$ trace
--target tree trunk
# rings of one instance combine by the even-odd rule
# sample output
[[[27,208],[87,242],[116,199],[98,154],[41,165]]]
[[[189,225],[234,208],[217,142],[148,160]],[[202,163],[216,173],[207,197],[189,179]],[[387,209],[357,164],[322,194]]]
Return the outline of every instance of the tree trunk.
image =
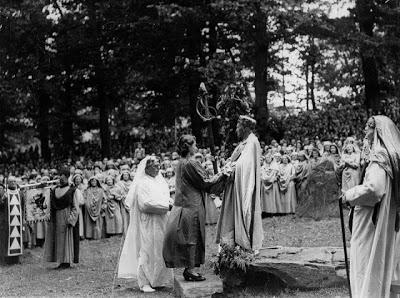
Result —
[[[268,118],[267,93],[267,65],[268,45],[266,33],[266,17],[259,6],[258,6],[256,14],[255,25],[256,34],[255,47],[255,59],[254,63],[255,81],[255,117],[257,121],[258,133],[264,138],[267,133],[265,129],[268,124]]]
[[[62,132],[63,144],[68,148],[66,148],[69,153],[73,153],[73,117],[73,102],[72,98],[70,82],[69,78],[67,78],[66,82],[64,87],[65,89],[63,93],[63,117]],[[69,73],[66,74],[69,76]]]
[[[309,79],[309,67],[308,62],[306,59],[305,71],[306,87],[306,110],[309,111],[309,100],[310,96]]]
[[[51,154],[49,144],[49,116],[50,100],[49,96],[43,89],[39,89],[37,95],[38,102],[39,106],[38,123],[39,137],[41,144],[41,152],[42,158],[46,161],[51,161]]]
[[[311,77],[310,92],[310,96],[312,107],[312,108],[314,111],[317,110],[315,98],[314,92],[315,88],[315,62],[313,61],[311,65]]]
[[[94,54],[95,83],[97,91],[97,104],[99,108],[100,118],[99,123],[100,131],[101,145],[102,157],[110,157],[111,153],[111,144],[109,122],[109,100],[105,90],[106,83],[104,71],[103,67],[102,54],[100,48],[101,40],[100,42],[102,26],[101,21],[99,21],[96,15],[96,1],[88,1],[89,15],[92,22],[92,32],[96,47],[94,47],[98,50]]]
[[[283,106],[286,107],[286,101],[285,86],[285,75],[283,72],[282,77],[282,90],[283,102]]]
[[[108,99],[105,93],[104,84],[101,84],[99,79],[99,83],[97,87],[98,97],[98,101],[100,113],[100,133],[101,143],[102,157],[111,157],[111,141],[109,123],[109,104]]]
[[[373,49],[369,47],[366,43],[362,43],[360,47],[360,53],[362,65],[364,79],[365,89],[365,105],[368,110],[375,112],[379,110],[379,100],[378,69],[377,71],[376,61]],[[374,4],[372,0],[356,0],[356,15],[360,30],[361,33],[366,35],[369,37],[373,37],[374,19]]]

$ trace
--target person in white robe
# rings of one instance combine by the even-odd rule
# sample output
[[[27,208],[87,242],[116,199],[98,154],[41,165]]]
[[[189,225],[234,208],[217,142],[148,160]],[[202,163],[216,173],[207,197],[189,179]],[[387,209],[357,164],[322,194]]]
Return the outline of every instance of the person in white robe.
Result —
[[[297,203],[296,194],[295,184],[293,180],[295,173],[295,169],[291,163],[290,157],[286,154],[282,156],[282,162],[279,169],[278,176],[278,181],[280,192],[281,201],[280,204],[280,210],[277,212],[285,214],[295,213]]]
[[[280,199],[279,188],[277,181],[277,175],[278,171],[272,167],[273,158],[272,158],[271,154],[267,154],[264,161],[263,165],[261,169],[261,201],[262,211],[266,213],[273,214],[277,213],[277,205],[276,198]]]
[[[356,147],[352,143],[348,143],[344,148],[341,161],[343,169],[342,176],[342,192],[344,192],[351,188],[360,184],[360,154],[356,151]]]
[[[343,201],[354,207],[352,225],[352,233],[350,243],[350,279],[352,295],[357,298],[391,297],[390,289],[391,281],[400,277],[399,259],[395,257],[400,248],[397,243],[399,226],[400,186],[400,132],[393,122],[386,116],[373,116],[367,122],[365,132],[371,149],[368,164],[362,184],[347,190],[343,195]]]
[[[167,222],[170,203],[169,189],[166,182],[159,172],[160,164],[157,158],[148,156],[140,162],[133,182],[126,198],[126,203],[130,209],[130,220],[118,266],[118,278],[136,278],[140,289],[144,292],[154,292],[156,287],[172,286],[173,276],[173,270],[166,268],[162,253],[164,236]]]
[[[231,165],[234,171],[226,184],[223,197],[220,216],[217,229],[217,243],[224,244],[231,246],[238,245],[244,249],[257,253],[262,246],[263,236],[263,232],[261,212],[260,185],[261,187],[261,148],[258,139],[253,132],[257,121],[247,116],[240,116],[237,125],[236,132],[241,142],[235,149],[226,167]]]

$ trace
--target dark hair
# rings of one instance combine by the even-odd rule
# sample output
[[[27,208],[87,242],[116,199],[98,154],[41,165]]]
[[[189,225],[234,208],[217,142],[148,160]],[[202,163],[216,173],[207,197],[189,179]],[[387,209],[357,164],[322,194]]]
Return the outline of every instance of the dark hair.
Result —
[[[63,174],[64,175],[67,177],[71,176],[70,175],[70,171],[68,167],[67,166],[64,166],[60,169],[59,174],[60,178]]]
[[[183,157],[185,157],[187,156],[189,152],[189,148],[194,144],[195,140],[196,140],[194,136],[190,135],[182,135],[179,140],[178,142],[177,149],[179,155]]]

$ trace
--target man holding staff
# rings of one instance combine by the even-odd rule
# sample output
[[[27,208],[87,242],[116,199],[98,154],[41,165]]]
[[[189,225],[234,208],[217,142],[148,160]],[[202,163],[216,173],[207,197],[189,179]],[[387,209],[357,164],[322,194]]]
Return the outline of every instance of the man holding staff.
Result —
[[[354,207],[350,254],[350,280],[352,296],[359,298],[389,297],[392,280],[400,278],[400,270],[397,257],[399,249],[398,242],[400,200],[400,132],[394,123],[387,116],[373,116],[368,121],[365,128],[365,133],[370,149],[369,164],[366,169],[364,179],[361,185],[356,186],[346,191],[343,195],[343,201]]]

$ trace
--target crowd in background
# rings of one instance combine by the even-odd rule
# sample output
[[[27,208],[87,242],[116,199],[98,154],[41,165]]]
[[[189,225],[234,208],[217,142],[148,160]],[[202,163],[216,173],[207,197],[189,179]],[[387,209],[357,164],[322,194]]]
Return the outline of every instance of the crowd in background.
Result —
[[[307,190],[309,186],[309,178],[315,168],[324,163],[331,164],[323,170],[340,173],[340,177],[337,182],[345,190],[359,183],[359,177],[363,159],[361,152],[362,142],[350,137],[343,140],[331,141],[322,141],[317,137],[312,139],[307,137],[302,140],[292,139],[288,141],[284,139],[278,142],[274,140],[268,145],[261,141],[263,154],[261,162],[261,208],[264,213],[273,214],[292,214],[296,212],[296,206],[298,202],[311,195]],[[132,157],[123,156],[117,159],[89,160],[82,157],[74,161],[70,159],[65,161],[63,165],[68,165],[70,169],[69,183],[78,189],[80,193],[80,238],[85,239],[95,239],[125,233],[128,223],[129,211],[124,201],[134,176],[137,165],[146,155],[146,150],[140,143],[135,149]],[[6,184],[6,178],[10,175],[16,176],[20,186],[29,184],[40,183],[57,179],[57,167],[36,167],[29,163],[20,168],[2,168],[6,171],[0,174],[0,184]],[[161,161],[161,172],[170,187],[171,198],[173,199],[175,190],[175,169],[180,157],[177,152],[166,152],[158,154]],[[216,161],[218,170],[225,165],[225,155],[224,150],[217,147],[216,156],[211,155],[210,149],[202,149],[194,156],[203,166],[210,177],[214,174],[213,161]],[[207,223],[212,224],[217,223],[221,203],[220,198],[214,195],[208,195],[206,201],[207,209]],[[35,238],[39,239],[45,236],[43,223],[37,223],[35,227],[29,227]],[[31,243],[35,243],[35,239],[26,240]]]

